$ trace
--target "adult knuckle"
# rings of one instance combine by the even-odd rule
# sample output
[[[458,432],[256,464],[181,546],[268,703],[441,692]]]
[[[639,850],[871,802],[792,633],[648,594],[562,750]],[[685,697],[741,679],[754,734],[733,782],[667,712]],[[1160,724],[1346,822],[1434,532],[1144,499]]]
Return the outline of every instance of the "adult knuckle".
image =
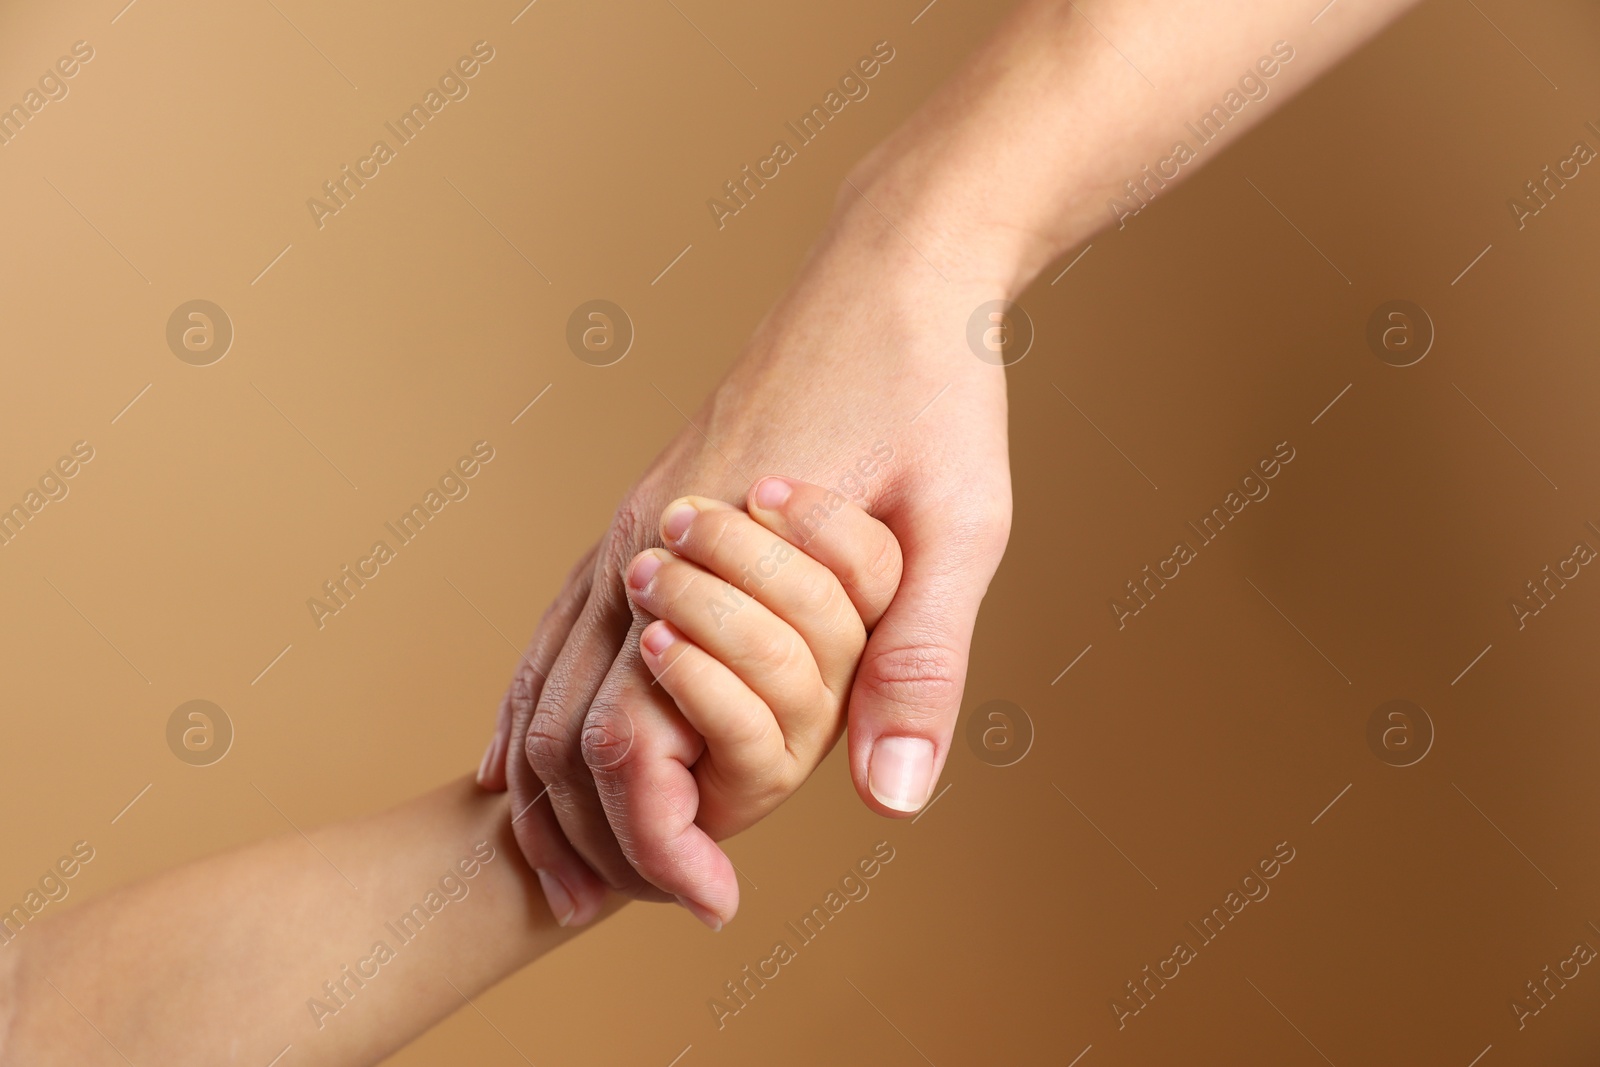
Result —
[[[597,541],[570,568],[556,597],[549,603],[541,614],[540,627],[550,620],[565,612],[581,605],[588,597],[593,584],[593,573],[596,559],[601,549],[601,542]]]
[[[1009,487],[984,487],[973,493],[946,496],[929,503],[923,520],[930,523],[935,515],[945,544],[952,554],[975,560],[995,558],[1004,551],[1009,536],[1012,518],[1012,503]]]
[[[646,547],[660,543],[659,539],[654,508],[636,494],[630,494],[617,506],[601,550],[606,572],[617,574],[637,552]]]
[[[594,772],[615,772],[627,762],[633,748],[634,734],[632,721],[625,708],[617,704],[595,706],[586,717],[581,731],[580,744],[585,764]]]
[[[534,710],[529,722],[524,744],[528,762],[538,776],[547,783],[570,778],[578,767],[569,718],[564,708],[552,702],[541,700]]]
[[[643,499],[638,491],[628,493],[619,504],[614,512],[609,532],[612,540],[638,541],[648,531],[654,530],[655,524],[655,508]]]
[[[1011,495],[1007,492],[991,494],[979,502],[972,521],[972,538],[979,548],[995,553],[1003,552],[1009,538],[1013,513]]]
[[[934,717],[959,703],[964,680],[960,654],[946,645],[930,641],[917,643],[894,645],[867,653],[857,674],[857,685],[866,695],[891,703],[911,715],[922,713]]]
[[[512,678],[509,694],[509,702],[513,723],[525,723],[531,721],[542,678],[525,657],[520,660]]]

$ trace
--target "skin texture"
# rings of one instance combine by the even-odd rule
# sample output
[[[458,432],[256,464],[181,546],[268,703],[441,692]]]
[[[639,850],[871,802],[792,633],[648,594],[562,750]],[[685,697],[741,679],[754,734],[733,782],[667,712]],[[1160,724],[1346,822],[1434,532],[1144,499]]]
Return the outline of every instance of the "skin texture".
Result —
[[[833,486],[881,440],[894,455],[866,484],[864,507],[891,528],[904,551],[904,579],[895,601],[871,635],[850,696],[848,734],[850,771],[862,801],[883,815],[906,816],[930,796],[956,724],[977,608],[1004,550],[1011,514],[1004,369],[976,357],[966,341],[969,317],[984,301],[1013,299],[1052,261],[1073,252],[1105,225],[1125,225],[1137,202],[1124,185],[1171,155],[1175,139],[1251,74],[1266,85],[1170,180],[1145,184],[1146,197],[1160,197],[1409,6],[1409,0],[1344,0],[1311,23],[1316,5],[1280,0],[1085,0],[1077,5],[1031,0],[1018,6],[951,80],[852,171],[840,191],[835,215],[791,288],[775,306],[722,382],[626,497],[592,557],[575,570],[536,634],[504,704],[479,780],[487,789],[508,788],[540,833],[518,834],[531,863],[557,877],[575,904],[571,921],[585,922],[609,887],[650,900],[685,896],[722,916],[737,892],[729,865],[670,848],[673,828],[656,814],[618,801],[624,782],[611,758],[622,732],[661,716],[664,699],[638,652],[638,636],[650,617],[625,597],[621,568],[639,551],[660,543],[653,517],[666,502],[686,492],[739,500],[760,476],[777,473]],[[897,804],[874,794],[872,769],[890,752]],[[907,771],[918,753],[929,759],[923,774]],[[1271,76],[1257,63],[1276,54]]]

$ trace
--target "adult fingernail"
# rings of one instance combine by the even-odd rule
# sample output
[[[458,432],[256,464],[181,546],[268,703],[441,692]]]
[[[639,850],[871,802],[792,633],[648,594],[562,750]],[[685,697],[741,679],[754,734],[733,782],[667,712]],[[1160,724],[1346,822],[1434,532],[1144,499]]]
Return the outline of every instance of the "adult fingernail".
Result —
[[[793,488],[785,479],[774,477],[767,477],[757,486],[755,498],[758,505],[765,508],[774,509],[782,506],[790,497]]]
[[[899,736],[885,736],[876,741],[869,762],[868,784],[873,796],[881,803],[898,811],[909,812],[918,810],[927,801],[933,782],[934,745],[928,739]]]
[[[637,590],[642,590],[650,581],[662,564],[661,558],[655,552],[645,552],[636,557],[630,567],[627,581],[630,586]]]
[[[665,540],[675,542],[681,539],[697,515],[697,509],[686,502],[680,502],[673,505],[667,512],[663,522],[662,532]]]
[[[641,643],[645,649],[653,655],[659,656],[675,642],[675,636],[666,624],[658,620],[646,628],[641,635]]]
[[[576,913],[576,905],[573,898],[559,879],[543,869],[536,869],[536,874],[552,914],[559,925],[565,927]]]
[[[490,741],[483,755],[476,776],[477,781],[480,786],[484,784],[488,776],[494,755],[499,743],[498,731]]]
[[[680,904],[704,924],[714,932],[720,932],[723,926],[722,920],[714,913],[686,896],[678,895],[677,899]]]

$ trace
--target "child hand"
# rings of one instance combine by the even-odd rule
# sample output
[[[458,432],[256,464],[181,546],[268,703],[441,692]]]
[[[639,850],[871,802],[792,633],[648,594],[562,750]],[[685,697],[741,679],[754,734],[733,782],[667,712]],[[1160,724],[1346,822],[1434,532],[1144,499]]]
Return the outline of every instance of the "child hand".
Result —
[[[835,492],[788,479],[767,478],[751,489],[747,511],[701,496],[681,498],[664,509],[659,527],[666,548],[642,551],[625,570],[629,598],[638,610],[656,618],[640,633],[640,655],[681,716],[675,735],[673,750],[637,755],[635,770],[601,793],[609,812],[619,805],[669,803],[675,811],[676,847],[702,851],[701,876],[692,884],[663,884],[667,869],[651,870],[622,843],[642,875],[676,895],[703,921],[717,929],[737,909],[737,885],[726,857],[712,843],[753,825],[794,793],[827,754],[843,730],[851,685],[868,635],[894,596],[902,572],[899,545],[887,527]]]

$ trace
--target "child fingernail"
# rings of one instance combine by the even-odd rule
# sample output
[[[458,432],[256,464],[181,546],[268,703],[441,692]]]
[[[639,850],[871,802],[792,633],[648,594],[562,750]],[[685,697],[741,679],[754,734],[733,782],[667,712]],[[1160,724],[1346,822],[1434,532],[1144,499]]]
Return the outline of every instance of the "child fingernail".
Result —
[[[676,900],[704,924],[714,932],[720,932],[723,926],[722,920],[714,913],[686,896],[678,895]]]
[[[785,479],[774,477],[767,477],[756,488],[755,498],[758,505],[765,508],[774,509],[782,506],[790,497],[793,488]]]
[[[869,763],[868,784],[873,796],[885,806],[901,812],[915,812],[927,801],[933,782],[934,745],[926,739],[900,736],[887,736],[879,739],[873,749]]]
[[[576,913],[576,905],[573,898],[559,879],[543,869],[536,869],[536,874],[552,914],[559,925],[565,927]]]
[[[629,585],[636,590],[642,590],[651,580],[662,564],[661,558],[653,552],[645,552],[636,557],[630,566],[627,580]]]
[[[648,652],[658,657],[675,642],[675,636],[665,623],[658,621],[653,623],[644,630],[641,636],[641,643]]]
[[[671,507],[664,518],[662,530],[664,539],[670,542],[675,542],[681,539],[688,529],[697,514],[697,510],[691,505],[685,502],[680,502]]]

